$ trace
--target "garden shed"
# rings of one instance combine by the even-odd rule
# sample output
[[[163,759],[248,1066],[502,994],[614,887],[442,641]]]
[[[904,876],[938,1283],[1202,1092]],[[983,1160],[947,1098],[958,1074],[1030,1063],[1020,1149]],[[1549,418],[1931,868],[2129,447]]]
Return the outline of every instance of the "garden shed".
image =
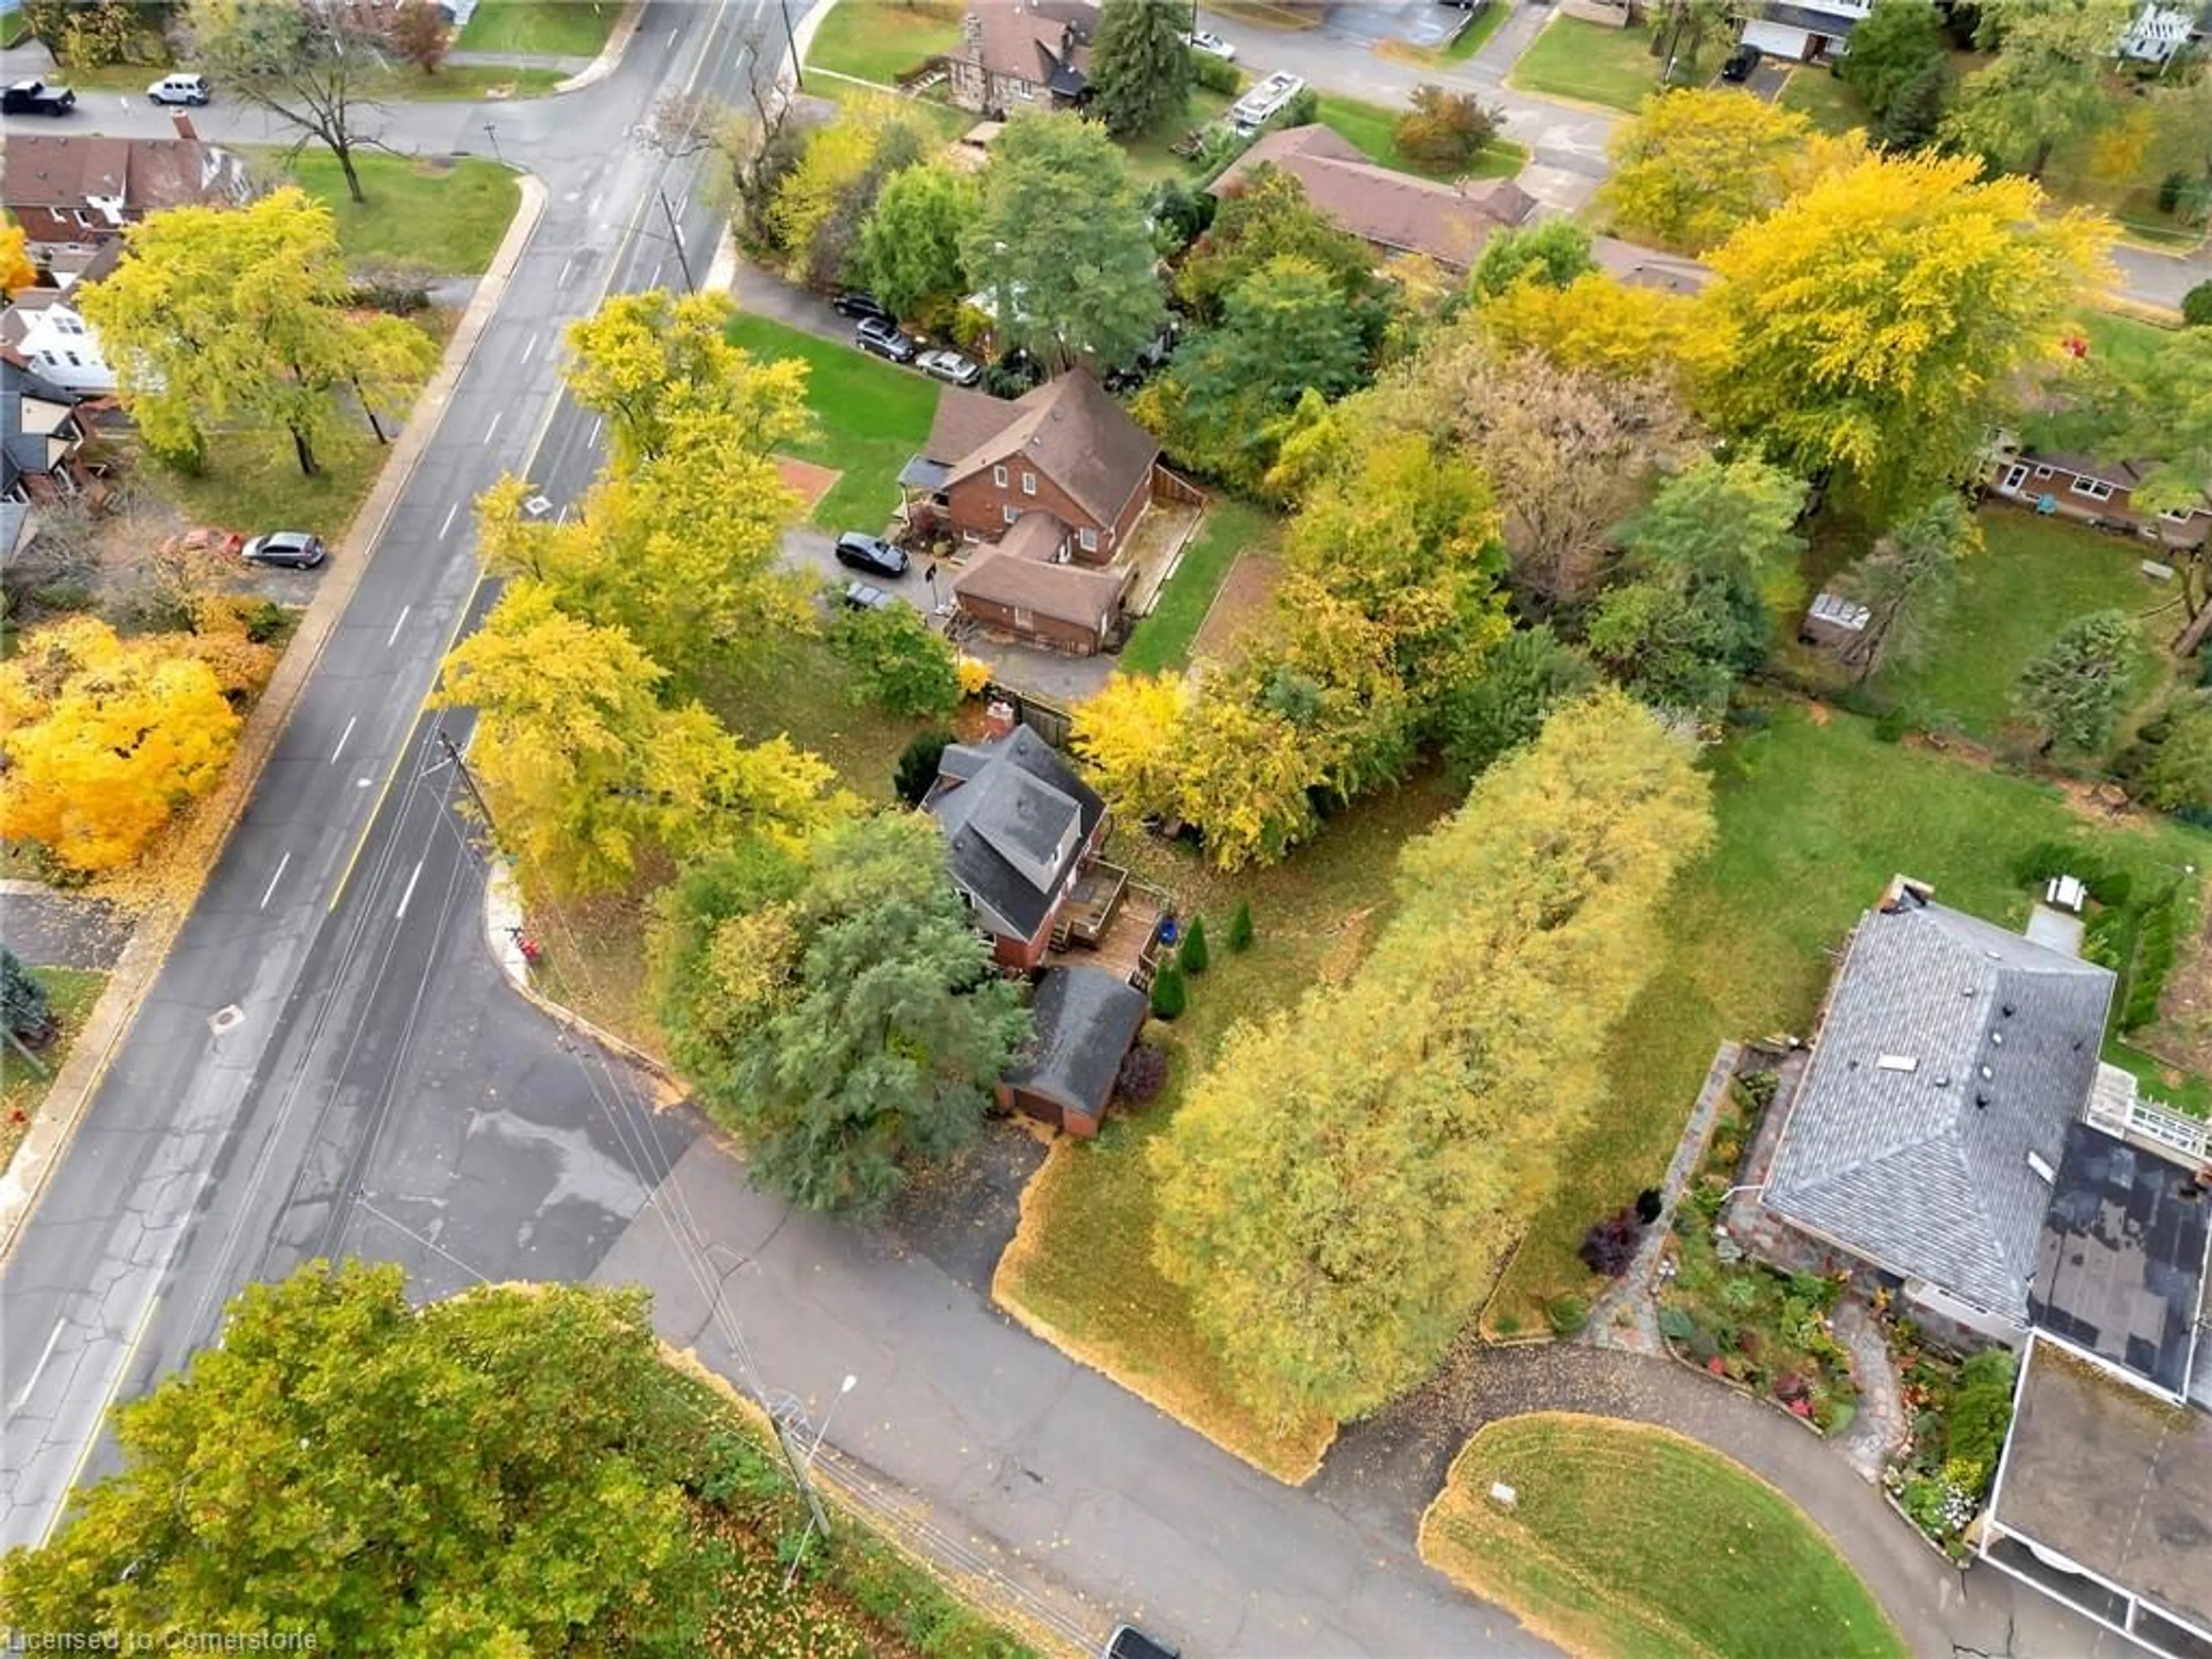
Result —
[[[1096,1136],[1115,1091],[1121,1066],[1144,1023],[1148,1010],[1146,996],[1109,969],[1061,966],[1040,975],[1033,999],[1034,1036],[1001,1079],[997,1094],[1003,1109],[1017,1110],[1082,1139]]]

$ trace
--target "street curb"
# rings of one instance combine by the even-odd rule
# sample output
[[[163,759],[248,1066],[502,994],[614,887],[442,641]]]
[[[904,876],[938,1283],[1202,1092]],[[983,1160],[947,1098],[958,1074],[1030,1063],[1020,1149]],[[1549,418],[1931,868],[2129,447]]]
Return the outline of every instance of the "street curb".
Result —
[[[518,209],[437,369],[415,404],[376,483],[356,513],[313,604],[251,714],[218,792],[202,804],[207,811],[186,826],[176,855],[196,873],[189,891],[171,895],[143,915],[7,1171],[0,1172],[0,1264],[5,1263],[82,1119],[252,795],[264,765],[363,576],[396,504],[437,432],[445,410],[542,216],[549,193],[534,174],[520,173]]]
[[[505,979],[522,998],[556,1023],[589,1041],[654,1079],[655,1108],[666,1110],[690,1099],[691,1092],[664,1062],[543,994],[532,984],[529,969],[517,939],[525,916],[511,867],[502,860],[493,865],[485,881],[483,917],[487,943]]]
[[[557,95],[585,88],[607,77],[619,66],[638,28],[643,15],[645,0],[630,0],[623,15],[617,22],[603,50],[586,68],[554,85],[549,95]]]

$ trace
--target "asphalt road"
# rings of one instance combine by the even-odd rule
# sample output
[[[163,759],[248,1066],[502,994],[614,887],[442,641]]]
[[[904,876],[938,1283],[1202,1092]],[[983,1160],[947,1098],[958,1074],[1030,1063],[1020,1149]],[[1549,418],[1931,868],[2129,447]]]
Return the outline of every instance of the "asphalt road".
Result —
[[[666,191],[695,272],[705,270],[720,222],[696,187],[696,165],[646,151],[629,135],[661,94],[695,85],[734,94],[758,5],[692,6],[661,0],[613,76],[581,93],[529,104],[394,110],[386,140],[423,152],[497,145],[548,182],[550,204],[230,842],[0,1279],[0,1544],[39,1540],[77,1474],[108,1468],[112,1451],[95,1432],[110,1401],[134,1396],[215,1338],[222,1304],[238,1286],[339,1248],[409,1263],[427,1295],[478,1277],[584,1279],[691,1135],[681,1120],[650,1120],[624,1079],[562,1046],[489,969],[481,940],[481,856],[456,805],[458,780],[418,708],[467,609],[481,606],[467,503],[506,470],[532,477],[559,510],[587,485],[597,464],[599,427],[558,392],[557,330],[609,291],[681,280],[659,192]],[[196,118],[209,137],[268,138],[261,117],[218,104]],[[160,131],[167,119],[136,100],[75,131]],[[467,718],[445,717],[449,735],[465,744]]]

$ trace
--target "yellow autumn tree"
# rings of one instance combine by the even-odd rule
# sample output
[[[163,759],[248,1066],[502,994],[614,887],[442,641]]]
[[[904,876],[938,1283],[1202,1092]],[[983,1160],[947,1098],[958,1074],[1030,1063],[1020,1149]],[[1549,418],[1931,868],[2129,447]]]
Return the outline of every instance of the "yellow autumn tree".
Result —
[[[36,284],[38,275],[37,268],[27,257],[26,233],[21,226],[9,223],[0,226],[0,291],[10,295]]]
[[[241,726],[214,672],[165,635],[123,640],[100,621],[80,617],[37,632],[0,671],[0,837],[38,842],[64,867],[89,875],[129,865],[179,809],[216,787]]]
[[[885,179],[922,159],[928,147],[908,106],[890,96],[866,95],[840,104],[836,120],[812,131],[799,162],[780,184],[769,212],[769,222],[788,254],[787,275],[819,287],[833,283],[859,250],[866,219]]]
[[[1085,765],[1087,778],[1124,820],[1176,814],[1178,809],[1178,757],[1192,702],[1191,687],[1182,677],[1165,673],[1135,675],[1117,672],[1097,691],[1075,706],[1071,738],[1072,749]]]
[[[1863,136],[1855,132],[1840,138],[1819,134],[1803,113],[1725,88],[1714,90],[1676,89],[1645,101],[1639,112],[1618,129],[1610,146],[1613,167],[1600,194],[1622,234],[1694,255],[1713,247],[1745,224],[1755,222],[1815,181],[1850,167],[1866,155]]]
[[[1151,1153],[1161,1194],[1154,1258],[1184,1291],[1238,1395],[1268,1422],[1363,1415],[1419,1382],[1447,1349],[1519,1232],[1555,1188],[1559,1154],[1601,1102],[1606,1038],[1660,960],[1659,927],[1668,884],[1711,839],[1706,786],[1688,749],[1621,693],[1606,690],[1559,710],[1534,744],[1492,767],[1458,813],[1401,856],[1397,912],[1350,983],[1310,990],[1297,1008],[1236,1029]]]
[[[2051,212],[2039,186],[2017,176],[1980,179],[1981,163],[1966,156],[1879,155],[1814,185],[1762,221],[1743,228],[1710,257],[1723,280],[1702,297],[1700,312],[1730,342],[1727,371],[1712,378],[1705,403],[1726,428],[1765,444],[1770,455],[1807,477],[1843,469],[1879,511],[1921,498],[1969,475],[1990,422],[2002,412],[2016,374],[2051,357],[2084,289],[2100,278],[2112,228],[2100,215]]]
[[[1697,309],[1690,296],[1658,289],[1629,286],[1602,274],[1588,274],[1563,289],[1525,281],[1485,301],[1474,313],[1477,329],[1503,351],[1535,350],[1561,368],[1598,374],[1616,380],[1663,380],[1681,397],[1693,398],[1702,380],[1726,361],[1727,341]]]
[[[592,315],[570,324],[564,334],[571,356],[562,375],[578,405],[605,416],[618,466],[649,461],[696,439],[697,430],[680,431],[676,423],[684,416],[718,412],[732,417],[716,427],[717,440],[761,457],[805,437],[812,425],[805,395],[808,365],[801,359],[764,360],[736,347],[728,337],[738,309],[725,294],[704,293],[678,298],[659,289],[611,296]]]

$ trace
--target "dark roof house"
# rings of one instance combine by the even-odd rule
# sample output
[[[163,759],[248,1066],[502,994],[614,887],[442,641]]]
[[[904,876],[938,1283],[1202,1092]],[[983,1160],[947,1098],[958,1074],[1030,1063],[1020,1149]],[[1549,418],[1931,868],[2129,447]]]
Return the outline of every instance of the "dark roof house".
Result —
[[[981,112],[1010,112],[1028,106],[1073,106],[1088,97],[1091,43],[1097,25],[1098,8],[1085,0],[976,0],[962,19],[960,40],[946,56],[950,97],[957,106]]]
[[[1122,1063],[1148,1015],[1148,998],[1121,977],[1105,969],[1079,966],[1049,969],[1039,977],[1031,1004],[1035,1035],[1001,1079],[1003,1103],[1079,1136],[1095,1135],[1112,1098]]]
[[[945,750],[937,781],[924,805],[946,839],[951,877],[985,929],[1002,939],[1032,942],[1046,933],[1106,817],[1105,804],[1052,748],[1025,726],[1016,725],[1003,735]]]
[[[1217,198],[1235,194],[1255,170],[1269,166],[1297,179],[1314,210],[1340,228],[1387,252],[1419,253],[1454,270],[1471,267],[1489,237],[1498,229],[1521,225],[1535,211],[1535,199],[1510,180],[1449,183],[1423,179],[1376,165],[1330,128],[1315,124],[1279,130],[1264,135],[1207,187]]]
[[[21,502],[50,501],[76,495],[90,483],[76,457],[89,434],[76,410],[77,398],[11,360],[0,358],[0,500]]]
[[[2081,1115],[2094,1083],[2114,975],[2108,970],[1933,902],[1925,885],[1899,878],[1857,927],[1834,982],[1811,1060],[1781,1130],[1761,1204],[1791,1229],[1835,1246],[1900,1280],[1912,1300],[1991,1334],[2015,1335],[2027,1323],[2045,1218],[2070,1123]]]

